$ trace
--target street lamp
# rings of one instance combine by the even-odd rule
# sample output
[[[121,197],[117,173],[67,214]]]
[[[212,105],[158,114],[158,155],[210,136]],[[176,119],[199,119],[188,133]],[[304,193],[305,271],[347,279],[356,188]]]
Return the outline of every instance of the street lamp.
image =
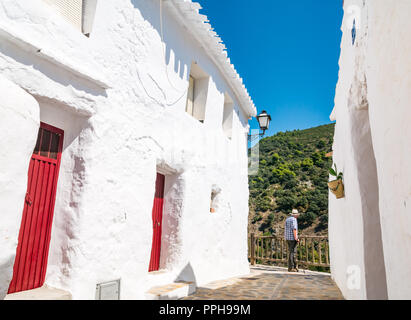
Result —
[[[252,141],[253,140],[256,138],[264,136],[266,130],[268,130],[271,119],[271,116],[264,110],[256,117],[259,124],[260,130],[262,130],[262,132],[258,134],[250,135],[248,135],[248,140]]]

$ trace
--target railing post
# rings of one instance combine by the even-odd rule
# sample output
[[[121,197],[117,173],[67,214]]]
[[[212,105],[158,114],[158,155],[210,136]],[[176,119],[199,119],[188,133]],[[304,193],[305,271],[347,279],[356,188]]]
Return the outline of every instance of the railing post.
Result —
[[[275,236],[270,237],[257,235],[254,233],[249,233],[249,247],[248,257],[251,265],[256,265],[257,263],[274,262],[274,264],[287,262],[289,251],[284,238],[278,238]],[[296,261],[299,266],[300,264],[307,266],[315,265],[329,267],[329,256],[328,237],[310,236],[302,236],[298,245]],[[314,258],[316,254],[318,254],[318,259]]]
[[[315,248],[315,243],[313,239],[314,238],[311,238],[312,252],[312,263],[315,264],[315,250],[314,246]]]
[[[329,255],[328,257],[329,253],[328,244],[328,239],[326,239],[325,244],[325,255],[327,267],[329,264]]]
[[[251,233],[250,238],[250,244],[251,256],[250,261],[251,265],[255,265],[255,234],[253,233]]]
[[[319,264],[322,264],[322,254],[321,247],[322,241],[321,243],[321,239],[320,237],[318,241],[319,243]]]

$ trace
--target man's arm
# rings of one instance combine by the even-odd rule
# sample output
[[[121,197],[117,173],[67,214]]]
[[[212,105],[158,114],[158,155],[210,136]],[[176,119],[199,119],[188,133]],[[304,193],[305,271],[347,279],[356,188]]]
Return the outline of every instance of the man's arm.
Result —
[[[293,232],[295,241],[299,242],[299,240],[297,234],[297,230],[295,229],[293,229]]]
[[[299,242],[298,236],[297,234],[297,230],[298,226],[297,225],[297,221],[295,217],[293,220],[293,232],[295,241]]]

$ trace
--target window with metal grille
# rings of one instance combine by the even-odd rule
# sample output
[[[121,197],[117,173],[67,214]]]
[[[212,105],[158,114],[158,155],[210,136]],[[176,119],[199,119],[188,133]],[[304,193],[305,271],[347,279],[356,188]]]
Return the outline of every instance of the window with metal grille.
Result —
[[[44,128],[40,128],[38,134],[37,142],[35,147],[33,153],[34,154],[53,159],[57,159],[59,142],[60,140],[60,134],[50,131]]]

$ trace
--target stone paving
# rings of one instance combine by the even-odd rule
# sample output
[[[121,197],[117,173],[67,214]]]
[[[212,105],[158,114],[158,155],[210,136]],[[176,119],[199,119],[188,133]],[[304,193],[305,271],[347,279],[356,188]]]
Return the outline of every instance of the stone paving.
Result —
[[[331,278],[329,274],[304,270],[297,273],[289,273],[286,269],[277,267],[257,266],[252,266],[250,275],[221,281],[217,281],[198,288],[195,293],[182,299],[184,300],[342,300],[344,299],[340,291]]]

